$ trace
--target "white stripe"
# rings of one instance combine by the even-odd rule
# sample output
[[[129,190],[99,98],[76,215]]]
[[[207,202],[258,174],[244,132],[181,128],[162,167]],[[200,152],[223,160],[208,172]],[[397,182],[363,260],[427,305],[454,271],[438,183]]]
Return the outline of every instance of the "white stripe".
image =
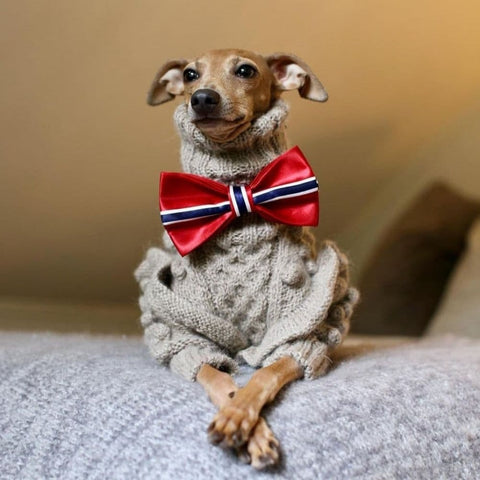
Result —
[[[193,218],[184,219],[169,221],[165,222],[161,221],[164,226],[166,225],[170,225],[174,224],[187,222],[199,219],[210,217],[214,216],[212,215],[203,215],[205,216],[201,216]]]
[[[284,195],[267,200],[261,202],[259,203],[263,205],[263,204],[272,202],[288,198],[290,198],[304,195],[318,191],[317,187],[305,191],[289,194]]]
[[[163,210],[161,212],[162,215],[172,214],[179,213],[190,212],[207,208],[211,208],[220,207],[225,205],[229,205],[231,203],[228,201],[224,201],[226,202],[222,202],[215,204],[208,204],[196,206],[180,208],[179,209]]]
[[[282,188],[287,187],[298,185],[309,182],[316,179],[315,175],[306,179],[294,182],[284,184],[274,187],[269,188],[255,193],[253,195],[254,198],[259,195]]]
[[[229,186],[230,194],[230,198],[232,202],[236,216],[239,217],[240,215],[239,209],[237,204],[234,192],[233,187],[232,185]]]
[[[241,189],[242,196],[246,205],[247,210],[250,214],[252,211],[251,206],[249,201],[247,192],[245,186],[244,187],[242,184]]]

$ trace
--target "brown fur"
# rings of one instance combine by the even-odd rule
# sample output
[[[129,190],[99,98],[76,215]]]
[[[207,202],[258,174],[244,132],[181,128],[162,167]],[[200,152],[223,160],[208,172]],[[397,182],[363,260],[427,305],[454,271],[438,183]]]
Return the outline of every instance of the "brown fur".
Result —
[[[162,66],[155,77],[148,95],[147,101],[151,105],[158,105],[172,99],[177,95],[184,95],[186,105],[190,104],[192,94],[198,90],[207,88],[218,92],[222,100],[215,112],[207,118],[200,117],[190,108],[191,119],[206,136],[218,143],[230,141],[249,128],[253,119],[270,109],[273,100],[279,97],[282,91],[294,89],[298,89],[301,96],[307,99],[324,102],[328,97],[321,83],[308,66],[300,59],[294,55],[276,54],[264,57],[256,53],[238,49],[211,50],[191,61],[183,60],[171,60]],[[245,64],[253,66],[258,72],[253,78],[240,78],[234,74],[237,67]],[[199,73],[199,79],[189,82],[183,82],[183,71],[190,68]],[[297,67],[296,71],[286,74],[293,65]]]
[[[184,95],[191,119],[206,136],[217,143],[230,141],[249,128],[254,119],[268,110],[275,99],[285,90],[297,89],[303,98],[324,102],[328,96],[319,80],[302,60],[292,55],[276,54],[266,57],[248,51],[236,49],[211,50],[191,61],[183,60],[172,60],[162,66],[155,77],[148,95],[148,104],[158,105],[172,99],[177,95]],[[272,400],[283,387],[303,375],[301,367],[292,357],[284,357],[267,367],[257,370],[244,388],[238,388],[230,375],[204,364],[197,375],[197,381],[203,386],[212,402],[220,409],[207,431],[212,443],[237,449],[240,456],[258,469],[278,463],[279,457],[279,444],[264,419],[260,417],[261,409]],[[190,105],[192,95],[200,89],[209,89],[219,93],[221,101],[208,115],[198,115]],[[236,75],[236,70],[241,64],[255,67],[256,73],[252,78],[243,78]],[[187,69],[192,69],[198,73],[198,79],[184,83],[183,72]]]
[[[260,415],[262,408],[268,403],[273,401],[279,391],[286,385],[302,376],[302,369],[292,357],[284,357],[269,366],[257,370],[245,387],[238,389],[231,376],[208,365],[203,365],[197,376],[197,381],[203,386],[213,403],[220,408],[208,429],[209,439],[214,444],[236,448],[244,459],[257,469],[276,464],[279,459],[279,443],[265,421]]]
[[[185,67],[193,66],[200,74],[200,79],[186,84],[184,94],[187,105],[193,92],[202,88],[211,88],[219,93],[223,101],[220,108],[213,119],[194,121],[204,134],[213,140],[219,142],[229,141],[251,126],[251,121],[258,115],[267,111],[271,103],[274,78],[264,58],[259,55],[242,50],[216,50],[208,52]],[[260,73],[251,79],[238,78],[233,74],[236,68],[243,64],[253,65]]]

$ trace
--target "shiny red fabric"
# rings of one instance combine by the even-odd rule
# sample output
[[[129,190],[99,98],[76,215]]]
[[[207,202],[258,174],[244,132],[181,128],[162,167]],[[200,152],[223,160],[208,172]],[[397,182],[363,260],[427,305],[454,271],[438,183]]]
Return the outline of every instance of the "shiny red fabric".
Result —
[[[250,185],[246,189],[253,212],[257,213],[270,222],[299,226],[314,226],[318,224],[319,216],[318,192],[313,192],[294,197],[277,200],[262,204],[254,205],[253,194],[273,187],[303,180],[314,176],[313,171],[297,145],[278,157],[262,169]],[[229,186],[204,177],[184,173],[162,172],[160,176],[160,185],[159,206],[161,212],[175,209],[205,205],[215,204],[229,200]],[[183,257],[202,244],[233,221],[237,217],[232,207],[230,211],[223,214],[185,221],[164,226],[178,251]]]

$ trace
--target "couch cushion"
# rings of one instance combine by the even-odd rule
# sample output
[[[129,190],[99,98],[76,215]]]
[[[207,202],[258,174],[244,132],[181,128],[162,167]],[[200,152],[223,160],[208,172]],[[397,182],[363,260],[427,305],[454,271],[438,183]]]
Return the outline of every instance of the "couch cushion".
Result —
[[[205,429],[215,412],[198,384],[187,382],[153,362],[140,339],[5,333],[0,335],[0,468],[2,478],[95,479],[244,479],[253,477],[251,467],[241,464],[234,456],[208,444]],[[283,463],[276,471],[256,473],[255,478],[289,479],[454,478],[473,478],[480,470],[480,417],[477,412],[480,393],[480,342],[448,338],[367,353],[341,362],[327,376],[311,382],[299,381],[287,388],[266,413],[268,421],[282,443]],[[244,383],[248,371],[238,377]]]
[[[362,298],[352,320],[352,331],[358,333],[384,335],[421,335],[425,330],[439,302],[451,273],[462,253],[468,231],[476,216],[480,214],[480,202],[466,198],[445,184],[435,183],[425,190],[391,226],[380,241],[362,275],[359,286]]]
[[[457,265],[449,283],[445,294],[436,313],[427,330],[427,334],[432,335],[451,333],[480,338],[480,217],[477,218],[468,235],[468,243],[462,258]]]

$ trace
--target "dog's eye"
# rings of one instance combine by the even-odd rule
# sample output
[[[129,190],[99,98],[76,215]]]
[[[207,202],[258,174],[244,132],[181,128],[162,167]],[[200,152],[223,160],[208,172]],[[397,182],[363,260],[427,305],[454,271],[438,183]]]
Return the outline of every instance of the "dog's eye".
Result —
[[[256,68],[248,64],[242,64],[236,69],[235,74],[237,76],[243,78],[253,78],[257,73],[257,72]]]
[[[199,77],[199,75],[197,71],[193,69],[189,68],[183,72],[183,77],[185,82],[191,82],[198,79]]]

